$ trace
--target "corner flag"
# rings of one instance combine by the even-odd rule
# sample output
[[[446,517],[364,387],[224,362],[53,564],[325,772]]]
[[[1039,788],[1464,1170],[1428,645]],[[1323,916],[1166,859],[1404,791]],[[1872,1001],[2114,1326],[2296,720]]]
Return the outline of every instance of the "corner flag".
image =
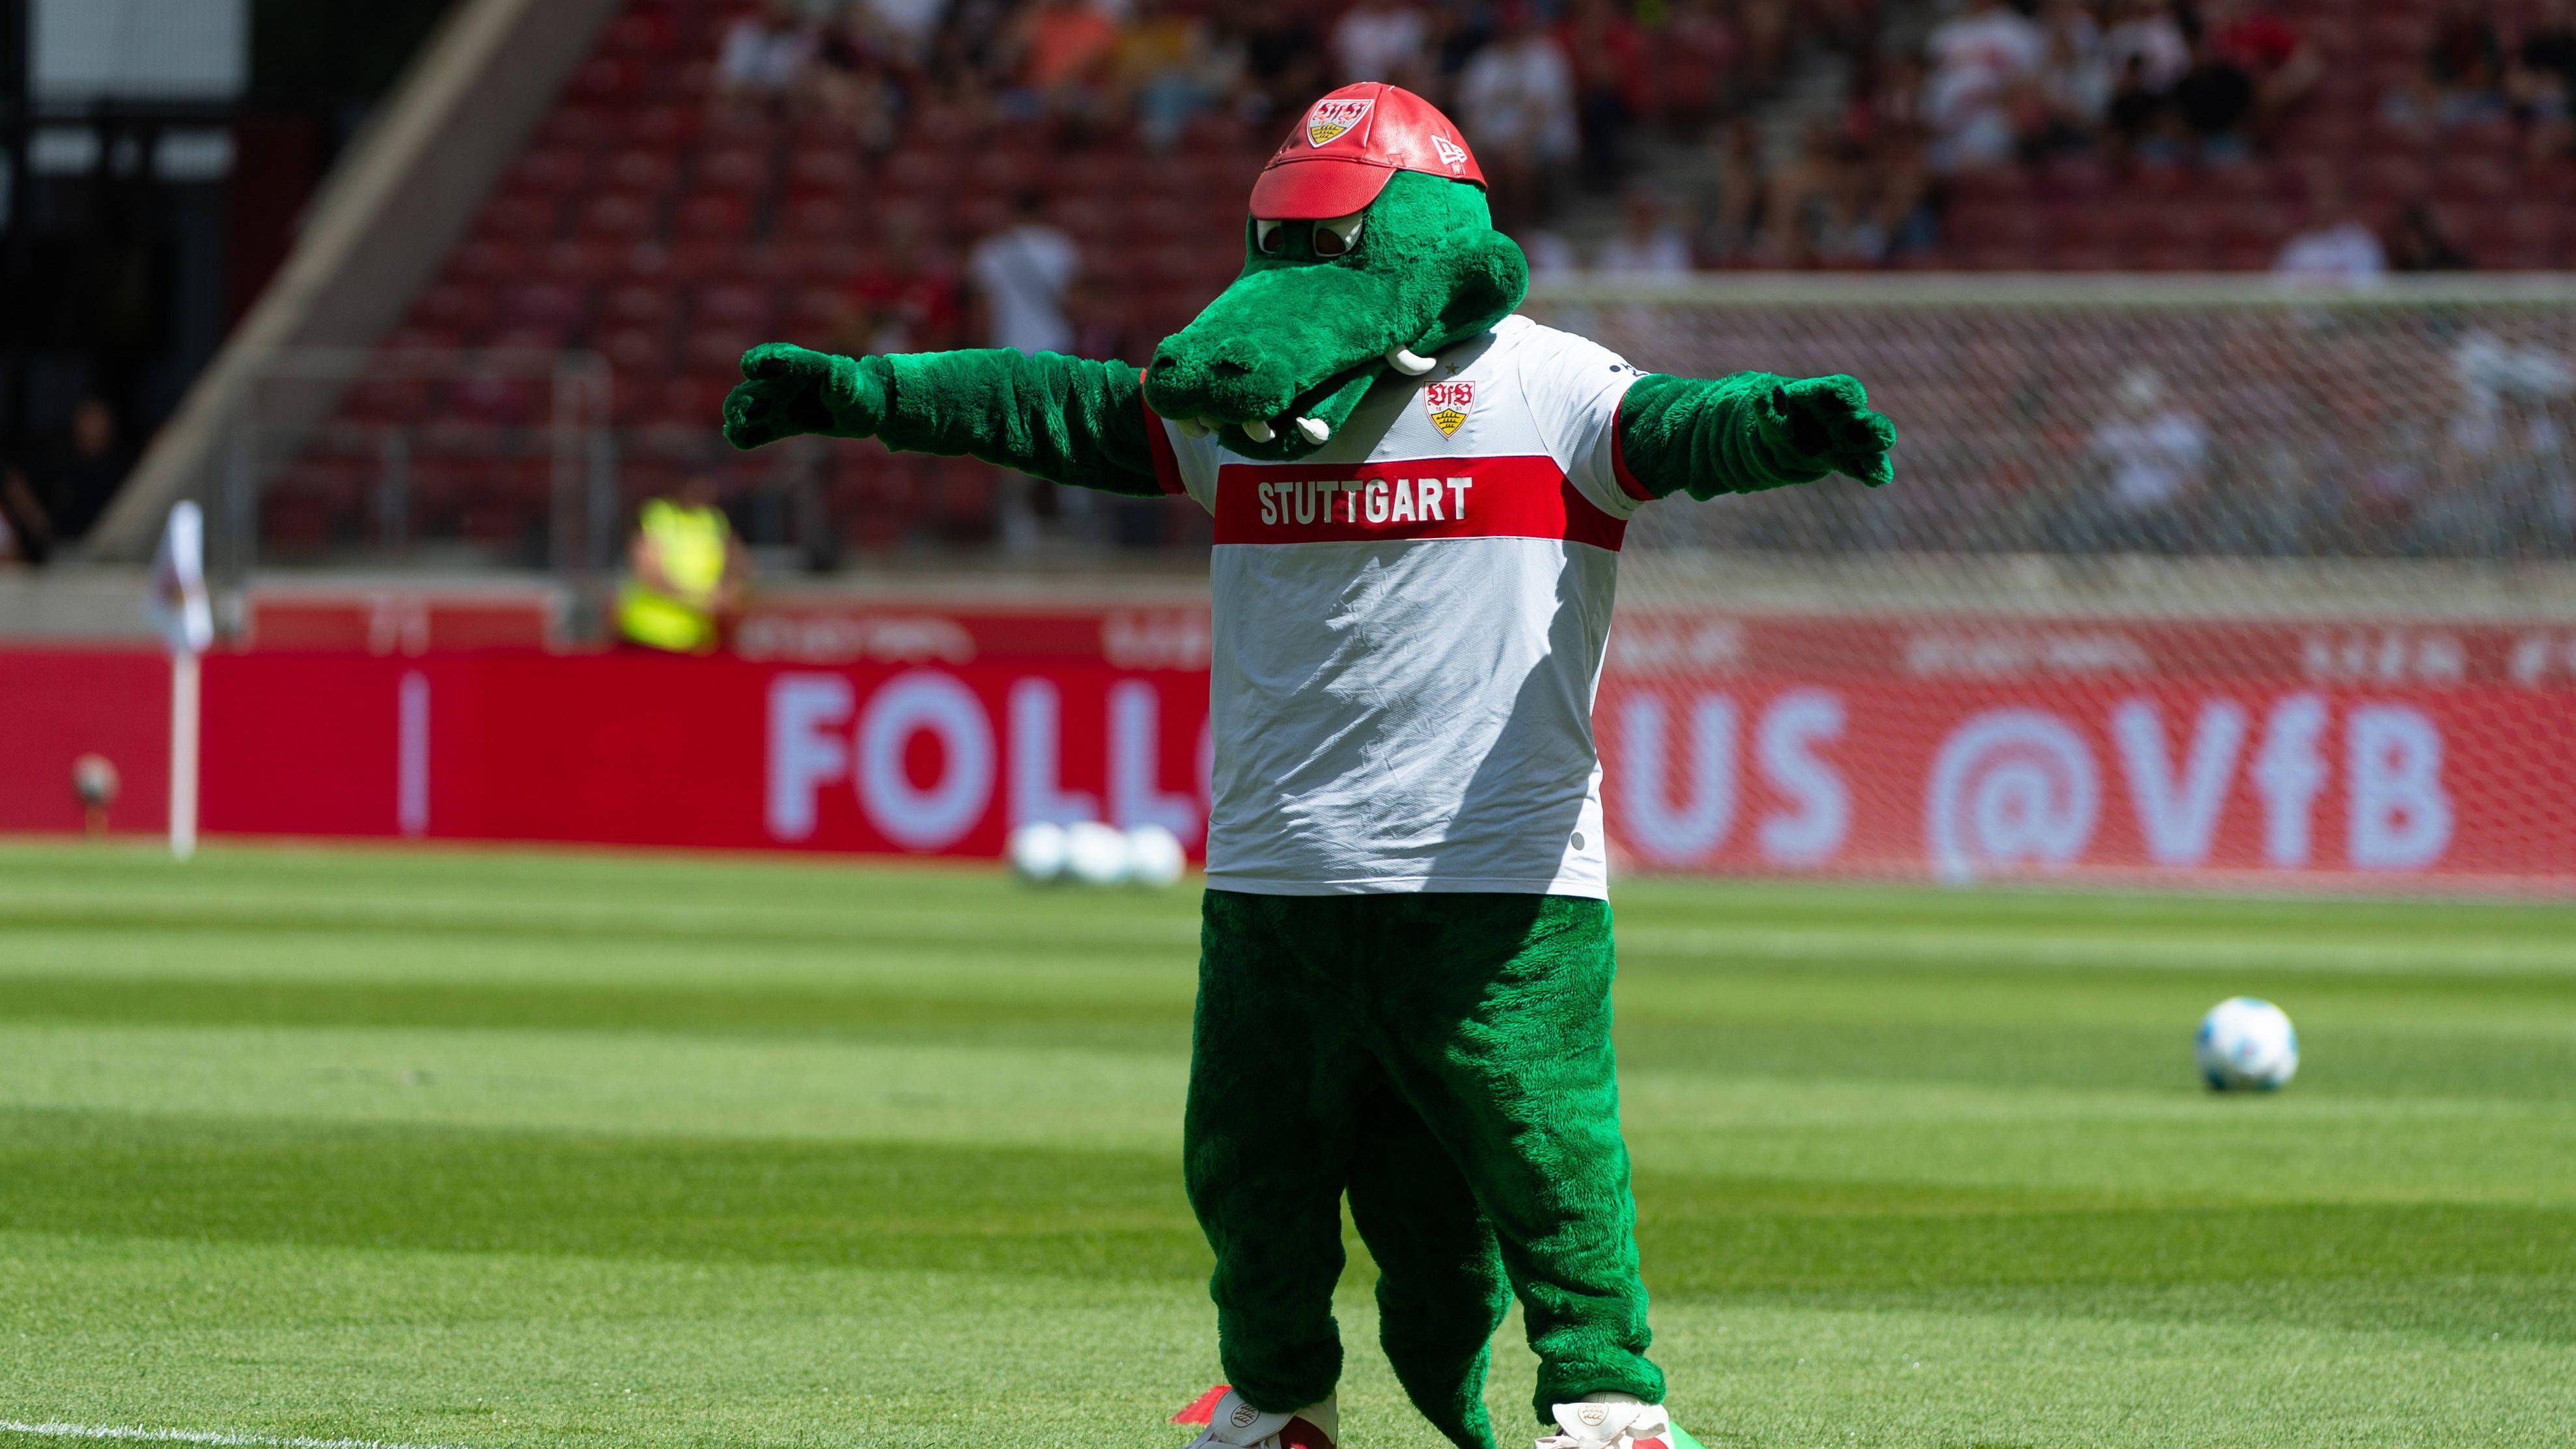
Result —
[[[181,501],[172,508],[156,556],[152,586],[146,612],[170,652],[172,662],[169,833],[172,855],[184,860],[194,853],[197,831],[200,695],[199,656],[213,641],[211,611],[204,580],[202,512],[194,501]]]

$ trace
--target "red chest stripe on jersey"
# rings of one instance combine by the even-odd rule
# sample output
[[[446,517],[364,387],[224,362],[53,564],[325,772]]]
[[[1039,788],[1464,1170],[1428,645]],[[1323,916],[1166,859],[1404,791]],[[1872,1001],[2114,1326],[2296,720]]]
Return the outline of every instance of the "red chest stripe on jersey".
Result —
[[[1214,541],[1220,545],[1390,541],[1488,537],[1557,539],[1617,551],[1623,542],[1625,524],[1596,507],[1571,484],[1554,460],[1544,455],[1387,461],[1357,465],[1227,464],[1218,470]]]

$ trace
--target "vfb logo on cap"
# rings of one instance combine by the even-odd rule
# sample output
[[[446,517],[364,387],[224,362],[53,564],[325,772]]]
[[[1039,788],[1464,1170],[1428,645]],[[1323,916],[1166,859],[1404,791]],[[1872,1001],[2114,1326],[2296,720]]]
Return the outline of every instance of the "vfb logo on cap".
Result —
[[[1473,381],[1433,382],[1424,391],[1425,405],[1432,423],[1446,437],[1452,437],[1465,422],[1473,403],[1474,385]]]
[[[1306,133],[1311,147],[1321,148],[1361,124],[1374,107],[1375,99],[1371,98],[1327,98],[1316,103],[1310,111],[1306,124]]]

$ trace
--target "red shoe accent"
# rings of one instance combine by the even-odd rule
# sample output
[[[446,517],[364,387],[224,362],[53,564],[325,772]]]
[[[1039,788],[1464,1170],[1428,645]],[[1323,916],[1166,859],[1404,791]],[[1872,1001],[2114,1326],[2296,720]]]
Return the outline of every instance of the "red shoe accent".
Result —
[[[1633,1441],[1632,1449],[1670,1449],[1670,1445],[1664,1439],[1656,1438]]]
[[[1230,1390],[1230,1385],[1220,1384],[1211,1388],[1173,1416],[1170,1422],[1180,1425],[1208,1425],[1211,1421],[1214,1407]]]
[[[1279,1434],[1279,1442],[1283,1449],[1336,1449],[1334,1443],[1320,1428],[1301,1418],[1292,1418]]]

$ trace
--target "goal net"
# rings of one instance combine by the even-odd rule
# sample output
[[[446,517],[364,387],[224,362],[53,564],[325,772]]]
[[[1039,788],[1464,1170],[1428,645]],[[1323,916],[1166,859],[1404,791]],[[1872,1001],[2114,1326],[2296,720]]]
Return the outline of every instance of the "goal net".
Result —
[[[1868,277],[1556,284],[1533,296],[1533,316],[1601,340],[1649,371],[1855,373],[1901,430],[1896,486],[1876,493],[1849,481],[1647,511],[1629,534],[1620,622],[1599,709],[1614,835],[1636,869],[1934,876],[2559,890],[2576,887],[2576,278],[2453,279],[2326,293],[2260,279]]]

